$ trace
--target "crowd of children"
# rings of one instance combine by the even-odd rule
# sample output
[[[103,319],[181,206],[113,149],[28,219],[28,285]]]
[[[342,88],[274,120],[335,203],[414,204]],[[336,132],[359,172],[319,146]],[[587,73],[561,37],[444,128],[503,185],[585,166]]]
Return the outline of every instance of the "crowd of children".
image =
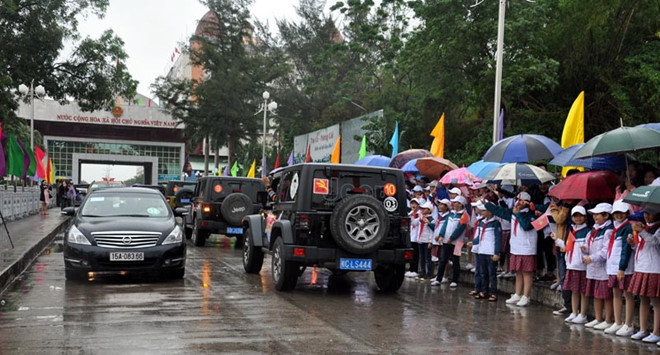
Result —
[[[460,273],[460,257],[465,245],[469,260],[474,260],[474,266],[468,264],[467,268],[474,271],[474,289],[469,293],[477,299],[486,299],[491,302],[497,301],[497,277],[508,277],[515,274],[515,293],[506,300],[507,304],[523,307],[529,304],[533,282],[540,280],[554,281],[551,288],[562,292],[565,307],[553,313],[557,315],[569,314],[564,322],[602,330],[606,334],[630,337],[642,341],[660,343],[660,209],[650,205],[645,208],[624,203],[621,199],[635,187],[628,182],[617,189],[617,200],[612,203],[570,200],[557,200],[546,195],[553,187],[550,183],[544,186],[520,187],[515,195],[512,187],[481,184],[470,186],[446,186],[420,179],[409,184],[409,202],[411,222],[411,240],[415,254],[406,277],[424,281],[430,280],[433,287],[447,282],[452,289],[458,286]],[[534,225],[533,221],[551,209],[565,209],[568,219],[565,230],[558,230],[551,216],[547,225]],[[639,298],[639,331],[635,332],[633,326],[636,298]],[[651,306],[653,306],[653,330],[647,330]],[[647,179],[646,184],[660,185],[660,179]],[[595,319],[589,321],[588,314],[591,303]],[[446,277],[445,273],[448,263],[452,266],[451,276]]]

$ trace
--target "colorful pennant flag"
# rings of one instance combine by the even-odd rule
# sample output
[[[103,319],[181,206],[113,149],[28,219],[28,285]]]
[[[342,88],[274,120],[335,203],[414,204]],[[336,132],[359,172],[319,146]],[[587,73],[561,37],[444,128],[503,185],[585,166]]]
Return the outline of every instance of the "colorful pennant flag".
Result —
[[[334,146],[333,151],[331,157],[331,163],[334,164],[338,164],[340,163],[341,153],[341,136],[340,134]]]
[[[280,167],[280,155],[278,152],[276,160],[274,167],[274,169],[276,169]]]
[[[36,174],[35,176],[40,179],[44,179],[46,178],[46,174],[44,166],[44,159],[46,155],[40,147],[36,146],[35,148],[36,168]]]
[[[2,131],[2,122],[0,122],[0,177],[4,177],[6,174],[6,164],[4,152],[2,144],[7,137]]]
[[[434,128],[430,134],[434,139],[432,143],[430,151],[435,157],[444,158],[444,125],[445,113],[443,112],[439,120]]]
[[[287,161],[287,166],[291,166],[294,165],[294,154],[293,150],[290,154],[290,155]]]
[[[365,157],[367,152],[366,147],[366,135],[363,135],[361,145],[359,152],[359,159],[361,159]]]
[[[46,179],[49,184],[53,184],[55,180],[54,179],[54,170],[55,172],[54,166],[50,157],[48,157],[48,164],[46,168]]]
[[[231,176],[236,177],[238,172],[238,166],[237,161],[235,161],[230,171],[231,175]]]
[[[229,176],[230,172],[229,171],[230,167],[229,169],[229,165],[230,164],[226,165],[223,171],[222,176]]]
[[[308,144],[306,156],[305,161],[305,163],[310,163],[312,162],[311,155],[311,145]]]
[[[246,177],[250,178],[254,178],[255,177],[256,165],[256,159],[254,159],[249,170],[246,175]]]
[[[573,145],[580,143],[584,143],[584,91],[582,91],[575,100],[567,116],[561,138],[561,147],[565,149]],[[574,167],[565,167],[561,170],[564,177],[570,169],[574,169]]]
[[[391,157],[393,158],[398,154],[398,150],[399,130],[398,121],[396,121],[395,129],[393,134],[389,143],[392,147],[392,152]]]
[[[23,178],[23,174],[24,170],[23,166],[24,160],[24,152],[21,148],[17,141],[15,136],[11,132],[8,136],[8,149],[7,174],[8,174]]]

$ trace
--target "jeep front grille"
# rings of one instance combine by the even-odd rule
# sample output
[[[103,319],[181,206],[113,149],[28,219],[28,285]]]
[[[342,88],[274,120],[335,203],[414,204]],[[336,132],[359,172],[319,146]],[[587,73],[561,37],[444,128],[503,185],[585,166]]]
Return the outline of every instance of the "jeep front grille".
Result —
[[[91,232],[92,236],[99,247],[110,248],[121,248],[126,249],[150,247],[156,246],[159,239],[162,234],[158,232],[128,231],[108,231],[106,232]]]

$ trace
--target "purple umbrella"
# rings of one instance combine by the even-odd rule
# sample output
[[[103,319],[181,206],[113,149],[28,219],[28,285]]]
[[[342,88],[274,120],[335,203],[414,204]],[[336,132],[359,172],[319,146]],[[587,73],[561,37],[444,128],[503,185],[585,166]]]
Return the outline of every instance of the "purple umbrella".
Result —
[[[401,169],[407,162],[413,159],[426,157],[430,157],[434,156],[427,150],[421,149],[410,149],[405,151],[398,153],[392,160],[389,165],[389,167]]]
[[[379,166],[380,167],[388,167],[391,160],[391,158],[381,155],[369,155],[353,163],[356,165]]]
[[[508,137],[495,143],[486,153],[483,157],[483,161],[492,162],[508,163],[515,162],[525,163],[538,160],[552,159],[563,150],[560,145],[545,136],[529,134],[522,134],[514,136]]]

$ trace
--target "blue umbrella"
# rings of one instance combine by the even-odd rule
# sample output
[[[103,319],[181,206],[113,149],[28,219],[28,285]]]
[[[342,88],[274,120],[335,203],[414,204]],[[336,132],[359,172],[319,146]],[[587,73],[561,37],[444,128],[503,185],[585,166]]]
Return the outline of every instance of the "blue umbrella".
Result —
[[[611,171],[624,170],[627,166],[625,158],[623,155],[613,155],[594,157],[583,159],[579,159],[575,158],[575,155],[580,148],[584,146],[584,142],[579,144],[576,144],[566,149],[549,162],[550,165],[561,166],[561,167],[568,166],[582,167],[594,170],[609,170]]]
[[[639,127],[648,128],[660,131],[660,122],[656,123],[653,123],[641,124],[635,127]]]
[[[489,172],[503,164],[494,162],[486,162],[481,160],[474,163],[467,167],[468,171],[469,171],[474,175],[479,178],[483,179],[487,176]]]
[[[524,134],[508,137],[497,142],[489,149],[483,157],[483,161],[504,163],[515,162],[527,163],[528,162],[553,158],[562,151],[561,146],[552,140],[542,135]]]
[[[416,174],[420,172],[416,166],[416,164],[418,159],[412,159],[403,165],[401,168],[402,171],[408,173],[412,173]]]
[[[391,158],[389,157],[384,156],[380,155],[369,155],[353,163],[356,165],[378,166],[381,167],[388,167],[391,160]]]

